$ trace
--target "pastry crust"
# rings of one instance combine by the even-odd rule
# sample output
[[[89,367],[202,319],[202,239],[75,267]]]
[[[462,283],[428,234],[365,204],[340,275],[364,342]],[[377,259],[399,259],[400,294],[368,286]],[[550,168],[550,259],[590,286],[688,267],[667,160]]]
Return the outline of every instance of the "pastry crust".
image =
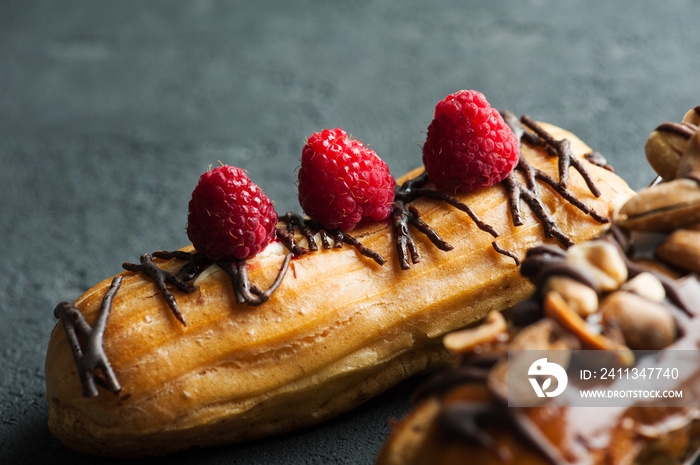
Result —
[[[237,305],[228,275],[214,264],[197,278],[193,294],[174,292],[187,327],[176,320],[153,282],[142,273],[125,272],[105,331],[104,350],[123,390],[116,395],[101,389],[97,397],[83,397],[77,369],[62,322],[58,322],[51,335],[45,362],[50,431],[69,447],[90,454],[133,457],[165,454],[192,446],[206,446],[258,438],[315,424],[347,411],[412,375],[453,363],[456,359],[441,346],[443,334],[478,322],[491,310],[504,310],[531,294],[533,286],[520,276],[512,260],[492,249],[493,237],[479,230],[466,214],[446,204],[422,198],[412,203],[421,212],[421,217],[455,248],[447,253],[437,249],[425,237],[415,237],[423,260],[406,271],[398,267],[390,223],[376,223],[352,232],[361,243],[389,259],[382,267],[350,247],[317,251],[294,259],[285,278],[270,300],[259,306]],[[521,257],[527,249],[545,241],[540,223],[523,207],[525,224],[515,227],[511,224],[507,197],[501,184],[491,188],[457,196],[500,233],[497,244]],[[623,180],[607,170],[583,161],[603,195],[595,199],[578,173],[571,173],[568,190],[597,212],[607,216],[633,193]],[[542,185],[541,199],[561,228],[577,243],[596,235],[603,226]],[[263,288],[275,280],[286,251],[280,243],[274,243],[248,263],[249,280]],[[74,303],[91,326],[97,321],[102,299],[110,285],[111,278],[90,289]],[[557,158],[523,143],[522,153],[532,165],[557,178]],[[556,139],[570,139],[572,152],[579,157],[591,150],[568,131],[544,125]],[[161,268],[175,272],[183,262],[155,260]]]

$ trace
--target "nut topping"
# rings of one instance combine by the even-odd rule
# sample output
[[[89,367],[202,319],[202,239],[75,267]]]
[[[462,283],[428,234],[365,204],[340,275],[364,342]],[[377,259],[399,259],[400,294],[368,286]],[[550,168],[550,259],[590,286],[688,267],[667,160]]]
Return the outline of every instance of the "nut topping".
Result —
[[[660,350],[674,342],[676,337],[676,329],[674,320],[670,312],[662,304],[632,293],[623,291],[618,291],[607,296],[601,303],[602,320],[604,325],[616,327],[622,332],[625,342],[629,348],[641,350]]]
[[[666,295],[663,285],[659,279],[650,272],[642,272],[622,285],[620,289],[626,291],[634,293],[655,302],[661,302],[665,299]]]
[[[686,150],[679,159],[676,171],[676,178],[681,178],[693,172],[700,172],[700,129],[697,129],[688,142]]]
[[[676,177],[677,167],[680,159],[685,152],[690,138],[697,129],[695,125],[672,123],[664,123],[651,132],[645,144],[645,151],[648,162],[657,173],[665,180],[671,180]]]
[[[700,127],[700,106],[696,106],[695,108],[689,110],[684,116],[682,122],[695,125]]]
[[[594,313],[598,310],[599,301],[597,292],[589,286],[566,276],[554,275],[549,278],[544,285],[543,291],[545,295],[551,291],[554,291],[561,295],[570,307],[578,314],[584,317],[584,318]]]
[[[680,178],[643,189],[622,206],[617,213],[615,221],[622,229],[661,232],[666,232],[692,225],[700,221],[700,183],[693,179]]]
[[[679,267],[685,270],[700,273],[700,230],[688,230],[680,229],[670,234],[666,239],[656,250],[656,255],[662,260],[668,263]]]
[[[628,274],[626,265],[617,247],[607,241],[597,240],[578,244],[570,248],[565,258],[565,263],[584,270],[591,276],[601,291],[611,291],[616,289],[627,280]]]

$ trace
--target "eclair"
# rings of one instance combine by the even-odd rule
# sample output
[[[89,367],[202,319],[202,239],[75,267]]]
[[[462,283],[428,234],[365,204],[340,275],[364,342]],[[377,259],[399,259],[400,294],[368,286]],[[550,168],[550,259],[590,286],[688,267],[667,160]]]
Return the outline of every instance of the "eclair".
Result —
[[[700,131],[697,126],[700,106],[689,112],[682,123],[665,123],[650,134],[645,154],[661,179],[633,196],[614,213],[612,222],[599,236],[564,250],[546,244],[528,250],[519,270],[536,288],[532,296],[503,312],[490,312],[481,326],[448,333],[443,341],[446,348],[460,357],[459,364],[430,377],[416,390],[413,409],[394,426],[376,461],[378,465],[446,464],[477,463],[484,465],[523,464],[573,465],[692,464],[700,452],[700,363],[696,354],[700,343],[700,177]],[[538,370],[556,363],[560,368],[575,367],[566,377]],[[524,353],[535,353],[538,360],[521,362]],[[601,400],[587,399],[593,391]],[[594,360],[609,360],[605,366]]]
[[[477,323],[490,312],[504,310],[529,297],[534,286],[519,273],[517,264],[531,247],[543,244],[567,247],[598,235],[618,206],[633,194],[629,187],[574,135],[557,127],[504,113],[519,147],[511,170],[493,185],[475,190],[436,187],[422,166],[392,183],[391,197],[364,211],[385,219],[363,219],[348,229],[348,219],[330,227],[303,215],[285,214],[270,229],[263,220],[248,225],[257,237],[273,234],[268,244],[246,257],[256,247],[242,240],[232,245],[233,258],[203,252],[194,244],[177,251],[143,254],[137,263],[124,263],[125,272],[99,283],[73,302],[60,302],[53,313],[59,319],[51,335],[45,362],[50,431],[68,447],[89,454],[126,457],[162,455],[194,446],[212,446],[265,437],[313,425],[351,409],[413,375],[452,365],[459,359],[442,345],[443,335]],[[201,239],[197,232],[191,232],[192,244]]]

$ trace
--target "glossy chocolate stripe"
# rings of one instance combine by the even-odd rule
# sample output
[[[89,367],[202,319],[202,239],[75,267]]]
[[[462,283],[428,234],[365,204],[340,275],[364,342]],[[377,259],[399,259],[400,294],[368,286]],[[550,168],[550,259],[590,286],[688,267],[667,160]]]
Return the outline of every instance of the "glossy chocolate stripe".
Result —
[[[667,122],[660,125],[656,128],[657,131],[671,133],[689,139],[694,133],[698,128],[692,124],[684,123]]]

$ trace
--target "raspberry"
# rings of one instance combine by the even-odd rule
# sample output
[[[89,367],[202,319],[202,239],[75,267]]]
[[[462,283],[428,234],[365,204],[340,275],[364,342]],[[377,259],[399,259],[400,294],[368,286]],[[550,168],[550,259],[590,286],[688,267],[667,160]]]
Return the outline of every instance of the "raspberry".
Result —
[[[251,181],[243,170],[234,166],[224,165],[202,174],[189,202],[187,232],[188,236],[196,250],[213,259],[245,259],[257,254],[275,237],[275,229],[278,216],[271,201],[256,184]]]
[[[394,196],[395,181],[384,161],[379,158],[373,150],[367,148],[358,140],[350,139],[345,131],[339,129],[327,130],[311,135],[302,151],[301,164],[298,175],[299,202],[305,213],[327,229],[339,228],[344,231],[350,231],[358,225],[372,220],[381,221],[389,217]]]
[[[498,111],[492,108],[481,93],[470,90],[462,90],[445,98],[436,105],[434,118],[429,126],[426,141],[423,147],[423,162],[428,175],[435,185],[443,189],[452,190],[474,190],[493,185],[503,180],[517,164],[519,156],[519,142]]]

